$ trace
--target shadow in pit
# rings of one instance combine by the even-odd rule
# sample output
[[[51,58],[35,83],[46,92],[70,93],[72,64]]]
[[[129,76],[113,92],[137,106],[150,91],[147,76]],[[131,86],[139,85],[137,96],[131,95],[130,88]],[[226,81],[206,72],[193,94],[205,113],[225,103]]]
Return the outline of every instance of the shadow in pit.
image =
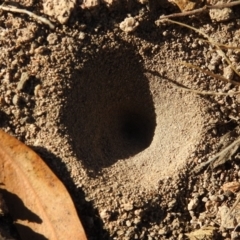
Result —
[[[93,206],[93,202],[86,200],[84,191],[80,188],[77,188],[72,179],[66,167],[65,163],[63,163],[61,159],[46,149],[42,147],[30,146],[32,150],[34,150],[45,162],[49,167],[63,183],[71,196],[78,214],[80,220],[86,233],[87,239],[95,240],[104,239],[108,240],[110,237],[109,233],[103,228],[103,223],[99,214],[98,210]],[[36,238],[31,238],[34,239]]]
[[[154,106],[148,80],[144,74],[144,68],[141,57],[135,54],[133,47],[124,43],[117,49],[104,49],[96,54],[85,63],[81,71],[75,71],[72,75],[71,84],[71,88],[65,95],[67,100],[61,115],[61,121],[65,126],[70,137],[72,146],[78,158],[93,175],[100,171],[102,168],[110,166],[120,159],[126,159],[137,154],[147,148],[151,143],[153,138],[156,125],[156,118]]]

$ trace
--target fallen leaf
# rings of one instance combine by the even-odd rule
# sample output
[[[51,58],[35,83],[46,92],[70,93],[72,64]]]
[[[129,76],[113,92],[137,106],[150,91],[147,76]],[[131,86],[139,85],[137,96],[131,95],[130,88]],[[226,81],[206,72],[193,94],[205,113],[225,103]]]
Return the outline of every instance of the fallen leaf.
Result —
[[[202,227],[202,228],[191,232],[187,234],[184,234],[191,240],[212,240],[215,234],[216,228],[211,226],[205,226],[207,227]]]
[[[235,181],[233,182],[228,182],[222,185],[224,186],[220,187],[222,188],[224,192],[229,191],[233,192],[234,193],[238,192],[240,189],[240,183]]]
[[[182,12],[194,10],[195,9],[201,7],[204,2],[203,0],[196,0],[198,1],[194,0],[169,0],[169,2],[172,2],[177,5]]]
[[[30,239],[39,240],[47,239],[52,240],[85,240],[87,239],[81,223],[77,215],[74,205],[68,192],[62,183],[48,167],[40,157],[33,151],[15,138],[0,130],[0,176],[1,192],[6,202],[9,212],[15,223],[21,239],[26,240]]]

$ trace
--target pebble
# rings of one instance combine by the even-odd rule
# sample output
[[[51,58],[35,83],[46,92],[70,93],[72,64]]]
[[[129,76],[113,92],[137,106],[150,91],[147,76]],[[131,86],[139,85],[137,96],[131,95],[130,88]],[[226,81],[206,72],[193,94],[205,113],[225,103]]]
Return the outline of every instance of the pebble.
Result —
[[[15,106],[18,106],[21,100],[21,97],[19,95],[15,94],[13,97],[12,102]]]
[[[99,214],[102,219],[105,220],[109,219],[110,215],[109,211],[107,209],[103,209]]]
[[[221,9],[210,9],[209,13],[211,20],[218,22],[226,21],[232,19],[234,16],[234,14],[231,8],[225,8]]]
[[[130,227],[132,225],[130,221],[131,220],[127,220],[126,222],[126,226]]]
[[[173,199],[172,201],[168,203],[168,208],[171,209],[175,206],[176,202],[177,202],[176,199]]]
[[[139,224],[140,222],[141,224],[141,218],[135,218],[133,222],[134,222],[135,225]]]
[[[209,195],[209,199],[212,201],[218,202],[221,201],[219,197],[215,195],[211,195],[210,197]]]
[[[129,17],[125,18],[123,22],[119,23],[121,24],[119,25],[121,30],[127,33],[129,33],[135,31],[139,24],[138,21],[137,21],[132,17]]]
[[[80,32],[79,34],[79,38],[80,40],[84,40],[86,36],[86,34],[84,32]]]
[[[42,88],[40,84],[39,84],[35,86],[34,91],[34,95],[37,97],[41,97],[42,93],[41,95],[41,88]]]
[[[22,91],[24,88],[26,83],[29,79],[29,76],[27,72],[23,72],[21,75],[20,81],[18,82],[17,86],[17,90]]]
[[[232,80],[234,76],[234,72],[230,66],[228,66],[224,68],[223,71],[223,75],[226,79],[231,80]]]
[[[133,208],[134,207],[133,204],[129,203],[127,203],[123,205],[124,210],[127,211],[131,211]]]
[[[161,228],[158,232],[159,235],[166,235],[167,233],[166,229],[164,227],[162,230]]]
[[[208,200],[207,196],[206,198],[205,196],[202,200],[203,202],[207,202]]]
[[[198,198],[194,198],[189,202],[188,207],[188,209],[189,211],[195,209],[197,207],[199,200]]]
[[[53,33],[50,33],[47,38],[48,43],[51,45],[53,45],[57,43],[58,39],[58,38],[57,34]]]

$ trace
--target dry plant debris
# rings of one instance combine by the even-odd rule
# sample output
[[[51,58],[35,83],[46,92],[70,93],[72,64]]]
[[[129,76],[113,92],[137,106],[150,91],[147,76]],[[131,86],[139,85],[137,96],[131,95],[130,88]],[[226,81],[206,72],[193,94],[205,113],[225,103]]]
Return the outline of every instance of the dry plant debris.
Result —
[[[240,189],[240,183],[235,181],[236,182],[228,182],[222,185],[224,186],[220,187],[226,192],[226,191],[230,191],[234,193],[238,192]]]
[[[38,155],[22,143],[4,132],[0,130],[0,173],[1,192],[6,202],[9,212],[13,218],[19,233],[22,239],[36,239],[36,236],[41,236],[47,239],[55,240],[66,239],[86,239],[85,233],[77,214],[73,203],[65,187]]]
[[[198,5],[201,5],[202,1],[199,1],[200,2],[196,3],[198,1],[181,0],[174,0],[171,2],[173,2],[178,5],[178,6],[182,12],[180,13],[175,13],[161,16],[160,19],[173,18],[200,14],[209,11],[209,13],[213,18],[214,19],[218,21],[227,20],[229,19],[229,16],[225,17],[222,17],[220,16],[219,15],[224,14],[224,12],[218,13],[216,14],[216,11],[214,10],[222,10],[226,11],[227,8],[227,15],[229,15],[229,8],[235,6],[240,5],[240,1],[234,1],[232,2],[219,4],[219,3],[215,5],[206,5],[201,8],[196,8],[198,9],[195,8],[200,6]],[[219,17],[216,17],[216,16],[217,14]]]
[[[203,227],[200,229],[193,231],[190,233],[186,234],[187,237],[191,240],[212,240],[214,237],[216,230],[216,228],[211,226],[206,226],[208,227]]]
[[[43,17],[37,15],[29,11],[24,9],[20,9],[13,6],[7,5],[0,5],[0,9],[2,9],[2,10],[11,12],[20,13],[26,14],[32,18],[47,25],[52,29],[56,28],[55,27],[52,22],[47,19]]]

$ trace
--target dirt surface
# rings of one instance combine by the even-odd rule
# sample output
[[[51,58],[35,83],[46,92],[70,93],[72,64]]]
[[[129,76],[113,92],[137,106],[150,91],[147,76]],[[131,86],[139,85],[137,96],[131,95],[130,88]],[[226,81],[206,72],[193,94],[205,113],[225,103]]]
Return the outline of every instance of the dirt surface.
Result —
[[[179,11],[177,7],[164,1],[159,4],[135,4],[130,1],[125,5],[114,7],[100,5],[93,8],[74,1],[63,1],[64,5],[54,8],[56,1],[34,1],[21,0],[9,3],[19,8],[23,8],[47,18],[53,22],[56,28],[52,29],[47,25],[22,14],[0,10],[0,124],[1,128],[31,147],[41,156],[67,187],[73,199],[89,240],[98,239],[187,239],[185,234],[202,227],[211,226],[214,230],[208,239],[237,239],[236,223],[231,226],[222,224],[221,213],[221,206],[231,207],[236,199],[236,193],[226,193],[220,188],[225,182],[239,181],[240,173],[237,153],[228,162],[213,170],[209,168],[197,174],[193,174],[191,170],[220,151],[223,146],[221,137],[233,130],[239,123],[239,95],[201,95],[183,90],[180,86],[184,86],[195,90],[228,93],[239,91],[238,85],[224,82],[182,64],[183,61],[191,63],[232,80],[239,81],[239,77],[231,70],[223,57],[218,55],[218,51],[194,31],[169,23],[155,24],[159,16]],[[222,12],[207,13],[196,16],[180,18],[180,21],[202,30],[217,42],[234,46],[240,46],[240,7],[236,6],[223,17]],[[224,50],[236,68],[240,70],[240,51],[233,49]],[[237,132],[230,140],[236,139]]]

